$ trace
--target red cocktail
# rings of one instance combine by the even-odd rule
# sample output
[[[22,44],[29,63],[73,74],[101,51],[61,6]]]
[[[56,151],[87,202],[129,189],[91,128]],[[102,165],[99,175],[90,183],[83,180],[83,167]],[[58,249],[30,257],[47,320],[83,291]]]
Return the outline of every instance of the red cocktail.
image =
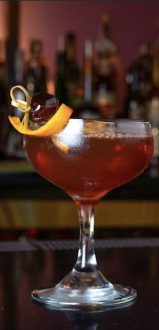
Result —
[[[69,147],[69,152],[64,152],[59,149],[53,141],[51,137],[40,138],[31,136],[25,137],[25,149],[29,160],[35,168],[41,175],[54,184],[62,188],[75,199],[82,200],[91,201],[92,198],[97,200],[104,195],[110,190],[123,184],[140,174],[147,166],[152,155],[153,143],[151,135],[146,133],[144,129],[141,133],[134,132],[140,126],[142,131],[143,124],[137,122],[135,129],[131,133],[125,132],[101,132],[106,128],[103,121],[99,127],[99,122],[96,122],[97,126],[97,132],[96,132],[94,123],[93,127],[94,133],[91,133],[91,122],[78,120],[71,120],[67,128],[57,136],[58,143],[64,144]],[[78,129],[69,135],[68,132],[69,126],[75,125]],[[113,128],[113,122],[108,124]],[[127,125],[131,125],[128,121]],[[88,126],[85,130],[85,125]]]
[[[93,309],[105,306],[114,306],[124,304],[133,300],[136,296],[136,291],[130,288],[111,284],[101,273],[98,269],[94,249],[94,241],[93,237],[94,229],[94,213],[96,204],[99,202],[100,198],[114,188],[122,185],[142,173],[149,163],[153,152],[153,139],[150,124],[143,122],[128,120],[119,120],[106,122],[94,120],[82,120],[70,119],[68,125],[60,133],[53,136],[44,137],[24,136],[24,147],[29,160],[38,173],[54,184],[65,190],[73,199],[78,207],[78,211],[80,224],[80,244],[77,261],[73,269],[59,284],[54,287],[42,290],[35,290],[32,294],[33,299],[54,308],[88,308]]]

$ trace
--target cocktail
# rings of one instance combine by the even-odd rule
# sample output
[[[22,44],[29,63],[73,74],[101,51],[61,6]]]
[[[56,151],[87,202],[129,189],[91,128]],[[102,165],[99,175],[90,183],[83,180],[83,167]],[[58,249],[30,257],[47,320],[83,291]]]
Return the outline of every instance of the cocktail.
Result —
[[[134,300],[137,294],[134,289],[120,285],[115,285],[110,282],[105,277],[98,268],[94,246],[94,220],[95,210],[101,198],[111,190],[122,185],[131,180],[143,172],[149,164],[153,151],[153,140],[150,123],[146,122],[124,119],[109,121],[95,120],[69,119],[64,128],[56,134],[44,136],[40,136],[24,134],[24,147],[28,160],[39,174],[54,184],[63,189],[71,196],[77,207],[79,218],[80,235],[79,236],[79,249],[76,263],[70,273],[63,278],[56,286],[45,289],[37,289],[32,292],[32,297],[34,300],[52,308],[64,309],[73,308],[99,309],[105,307],[110,307],[123,305]],[[34,123],[30,123],[30,127],[34,130]]]

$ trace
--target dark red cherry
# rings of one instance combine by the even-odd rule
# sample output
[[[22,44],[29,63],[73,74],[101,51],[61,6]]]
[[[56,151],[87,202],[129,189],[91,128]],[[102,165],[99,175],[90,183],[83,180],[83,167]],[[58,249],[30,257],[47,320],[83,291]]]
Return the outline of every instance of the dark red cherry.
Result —
[[[59,100],[53,95],[46,93],[40,92],[42,93],[37,93],[32,97],[31,102],[31,109],[29,113],[29,121],[33,123],[42,123],[46,122],[55,114],[59,107]]]

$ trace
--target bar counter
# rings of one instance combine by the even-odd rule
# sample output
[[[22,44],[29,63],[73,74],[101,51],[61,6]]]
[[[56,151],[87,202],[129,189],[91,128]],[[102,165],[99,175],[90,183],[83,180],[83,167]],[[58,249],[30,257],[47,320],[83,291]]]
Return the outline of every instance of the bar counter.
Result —
[[[80,311],[69,311],[65,312],[48,309],[35,304],[31,299],[31,291],[36,288],[59,282],[72,268],[76,260],[78,244],[77,240],[58,241],[54,240],[25,242],[0,242],[0,329],[5,330],[40,330],[44,329],[49,330],[59,330],[63,329],[68,330],[106,330],[104,329],[112,330],[116,329],[123,330],[158,330],[159,322],[159,287],[158,283],[159,273],[159,238],[139,238],[137,239],[108,239],[96,241],[96,253],[99,267],[103,274],[113,283],[128,285],[137,290],[137,299],[131,304],[125,307],[113,309],[106,309],[100,312],[93,311],[89,313],[84,310]]]

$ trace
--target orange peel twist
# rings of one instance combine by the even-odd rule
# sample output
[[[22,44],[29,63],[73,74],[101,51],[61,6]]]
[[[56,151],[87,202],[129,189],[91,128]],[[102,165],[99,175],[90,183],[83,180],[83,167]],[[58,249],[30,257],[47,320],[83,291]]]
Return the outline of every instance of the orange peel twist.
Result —
[[[17,85],[12,88],[10,92],[11,98],[12,99],[11,104],[16,107],[21,111],[24,112],[24,117],[22,121],[23,122],[21,122],[19,117],[11,116],[9,116],[9,120],[12,125],[19,133],[24,134],[43,137],[56,134],[60,132],[67,124],[70,117],[73,111],[71,108],[64,104],[61,104],[58,110],[57,111],[50,120],[42,126],[41,126],[37,128],[34,125],[32,129],[28,127],[29,119],[29,112],[31,109],[31,99],[29,94],[25,88],[23,86]],[[14,96],[14,92],[17,88],[21,89],[24,93],[26,98],[26,101],[16,100]]]

